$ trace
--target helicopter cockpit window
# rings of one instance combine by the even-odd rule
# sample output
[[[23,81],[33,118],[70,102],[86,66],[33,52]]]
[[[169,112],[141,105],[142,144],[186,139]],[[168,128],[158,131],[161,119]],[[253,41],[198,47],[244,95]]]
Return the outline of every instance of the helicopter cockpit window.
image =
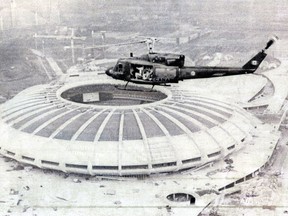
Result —
[[[123,72],[123,66],[120,62],[120,64],[118,64],[118,70],[119,72]]]

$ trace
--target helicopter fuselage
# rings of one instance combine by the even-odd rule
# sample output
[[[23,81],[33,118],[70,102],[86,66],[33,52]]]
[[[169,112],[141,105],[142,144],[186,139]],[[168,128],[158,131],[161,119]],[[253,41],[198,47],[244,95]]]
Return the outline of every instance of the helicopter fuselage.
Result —
[[[193,67],[188,67],[168,66],[164,64],[156,63],[152,63],[144,60],[127,58],[128,59],[119,59],[117,63],[114,67],[110,68],[106,71],[106,74],[112,77],[112,78],[135,83],[143,84],[160,85],[164,85],[168,83],[177,83],[180,81],[187,79],[191,79],[213,77],[227,75],[232,75],[249,73],[253,73],[255,71],[252,69],[246,69],[239,67],[207,67],[203,66]]]
[[[168,83],[177,83],[182,80],[189,79],[203,78],[220,76],[237,75],[241,74],[254,73],[267,55],[265,52],[279,37],[274,37],[267,42],[266,47],[259,52],[241,67],[228,67],[194,66],[190,67],[184,66],[185,60],[185,56],[181,54],[159,53],[150,52],[139,57],[133,57],[132,53],[130,58],[125,58],[119,59],[115,66],[106,70],[106,74],[112,78],[122,80],[127,82],[126,87],[129,82],[132,82],[142,84],[161,85],[165,85]]]

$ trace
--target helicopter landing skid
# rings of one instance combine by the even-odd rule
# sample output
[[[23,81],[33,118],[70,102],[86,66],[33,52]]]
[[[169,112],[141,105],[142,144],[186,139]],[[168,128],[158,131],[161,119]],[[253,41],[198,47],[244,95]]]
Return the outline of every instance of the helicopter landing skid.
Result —
[[[126,83],[124,88],[120,88],[117,86],[114,87],[120,90],[127,90],[127,88],[129,81]]]
[[[164,83],[166,84],[160,84],[160,86],[161,86],[172,87],[170,86],[172,85],[168,84]]]
[[[129,83],[127,83],[124,88],[122,88],[116,85],[117,86],[113,86],[117,89],[120,90],[129,91],[133,91],[146,92],[151,92],[155,91],[155,92],[157,91],[152,88],[154,88],[154,84],[152,87],[149,91],[148,90],[140,89],[134,89],[136,88],[132,89],[134,88],[127,89],[127,84]]]

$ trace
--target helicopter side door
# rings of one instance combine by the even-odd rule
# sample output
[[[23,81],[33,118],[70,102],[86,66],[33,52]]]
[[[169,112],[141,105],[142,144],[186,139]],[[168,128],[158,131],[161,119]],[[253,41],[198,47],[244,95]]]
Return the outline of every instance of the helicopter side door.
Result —
[[[176,67],[167,67],[151,65],[135,64],[131,64],[130,67],[130,75],[131,81],[147,83],[167,83],[171,82],[176,83],[178,82],[179,74],[179,69]]]
[[[130,75],[131,79],[140,80],[138,81],[142,80],[147,82],[148,81],[152,81],[154,76],[154,72],[153,67],[152,65],[143,65],[131,64],[130,69]]]

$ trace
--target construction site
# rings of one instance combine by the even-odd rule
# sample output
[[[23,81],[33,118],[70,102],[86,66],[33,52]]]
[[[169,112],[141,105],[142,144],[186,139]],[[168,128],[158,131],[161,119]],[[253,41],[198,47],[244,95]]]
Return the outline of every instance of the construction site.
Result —
[[[153,0],[137,4],[134,0],[114,2],[72,1],[36,1],[19,2],[14,0],[10,2],[0,1],[0,135],[0,185],[0,215],[6,215],[170,215],[288,215],[288,158],[287,110],[288,92],[288,62],[287,13],[283,8],[287,3],[281,0],[272,6],[269,0],[260,5],[253,1],[240,0],[228,6],[226,1],[164,1],[160,4]],[[148,37],[158,38],[154,48],[158,52],[186,54],[185,66],[241,66],[263,47],[271,33],[280,37],[254,74],[184,80],[170,85],[157,85],[151,90],[151,86],[131,83],[126,90],[125,82],[106,75],[105,71],[116,64],[117,60],[133,54],[138,56],[147,52],[146,44],[136,42]],[[211,8],[225,6],[225,10],[218,9],[211,13]],[[238,10],[247,12],[245,16]],[[210,10],[211,16],[205,17]]]

